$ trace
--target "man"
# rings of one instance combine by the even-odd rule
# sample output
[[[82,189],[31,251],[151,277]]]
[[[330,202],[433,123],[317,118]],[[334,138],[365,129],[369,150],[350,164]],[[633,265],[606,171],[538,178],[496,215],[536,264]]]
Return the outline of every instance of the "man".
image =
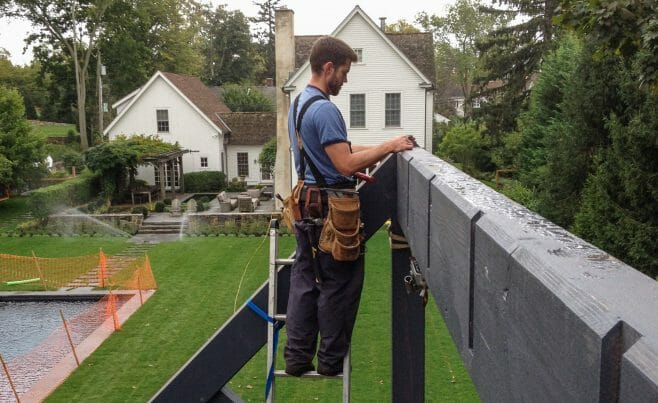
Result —
[[[300,202],[302,220],[294,222],[297,240],[296,259],[292,266],[286,325],[288,338],[285,349],[286,373],[299,377],[305,372],[315,370],[312,362],[320,333],[317,372],[328,377],[342,373],[343,359],[348,351],[363,284],[363,254],[354,261],[336,261],[330,253],[314,253],[322,227],[318,224],[327,214],[326,188],[337,189],[336,193],[354,191],[355,182],[353,174],[375,164],[388,154],[413,149],[414,139],[410,136],[399,136],[377,146],[352,146],[347,139],[346,125],[339,110],[328,98],[332,95],[338,95],[357,56],[349,45],[337,38],[326,36],[316,40],[311,50],[310,60],[312,76],[308,85],[300,94],[289,114],[289,135],[295,157],[296,169],[300,173],[300,164],[306,168],[301,174],[305,183]],[[306,198],[310,197],[309,189],[322,196],[321,208],[309,208]],[[306,158],[301,158],[296,129],[298,123],[298,128]]]

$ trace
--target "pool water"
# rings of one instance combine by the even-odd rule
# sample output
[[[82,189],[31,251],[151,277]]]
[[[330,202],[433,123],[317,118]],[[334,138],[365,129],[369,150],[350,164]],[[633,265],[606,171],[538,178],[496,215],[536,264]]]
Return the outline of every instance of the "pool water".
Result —
[[[60,309],[67,321],[91,307],[98,301],[22,301],[20,302],[0,302],[0,353],[7,362],[32,350],[63,324],[60,314]]]

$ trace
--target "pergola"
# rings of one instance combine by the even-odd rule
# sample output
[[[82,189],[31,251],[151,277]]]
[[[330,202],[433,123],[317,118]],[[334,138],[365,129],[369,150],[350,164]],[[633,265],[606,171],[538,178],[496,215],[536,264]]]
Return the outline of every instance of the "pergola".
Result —
[[[165,194],[166,188],[166,179],[165,172],[173,172],[174,168],[178,169],[179,185],[180,189],[184,189],[184,185],[183,154],[189,153],[191,150],[178,150],[174,151],[166,152],[156,155],[143,158],[143,163],[150,164],[157,168],[157,173],[160,185],[159,188],[160,196],[163,200],[166,196]],[[171,189],[172,193],[175,193],[175,187],[172,179],[172,184]]]

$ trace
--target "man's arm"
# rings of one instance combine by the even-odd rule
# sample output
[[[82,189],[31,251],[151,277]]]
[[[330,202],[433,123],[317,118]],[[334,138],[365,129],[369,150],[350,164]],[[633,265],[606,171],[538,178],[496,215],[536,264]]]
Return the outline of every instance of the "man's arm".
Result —
[[[331,144],[324,148],[335,167],[342,175],[348,176],[352,175],[356,172],[371,166],[382,159],[388,154],[412,149],[414,145],[414,140],[409,136],[402,135],[391,139],[377,146],[352,146],[352,151],[351,153],[349,143],[343,142]]]

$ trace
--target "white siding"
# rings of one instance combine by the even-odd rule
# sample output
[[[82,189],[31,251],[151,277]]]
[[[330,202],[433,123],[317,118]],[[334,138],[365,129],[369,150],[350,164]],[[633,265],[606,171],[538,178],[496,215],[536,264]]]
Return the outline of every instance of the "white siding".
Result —
[[[205,170],[222,171],[220,154],[223,149],[223,135],[212,125],[201,114],[161,77],[157,77],[134,104],[121,116],[108,133],[111,140],[120,135],[156,135],[164,141],[171,143],[178,143],[181,147],[193,151],[183,156],[183,162],[184,172],[193,172]],[[157,133],[156,112],[159,108],[168,110],[169,124],[169,133]],[[145,170],[140,170],[140,178],[153,184],[153,174]],[[208,168],[200,168],[200,156],[208,157]]]
[[[272,183],[272,180],[264,181],[261,178],[261,172],[258,160],[262,147],[257,145],[228,145],[228,171],[227,180],[231,180],[233,178],[238,177],[237,160],[237,153],[248,153],[249,171],[249,175],[246,179],[247,185],[252,185],[262,183]]]
[[[348,43],[352,48],[363,48],[363,63],[352,64],[348,79],[338,96],[332,97],[332,101],[337,105],[346,121],[349,139],[356,144],[375,145],[397,135],[404,134],[415,136],[420,146],[425,148],[428,136],[431,150],[431,137],[432,97],[418,86],[422,79],[388,44],[358,12],[336,36]],[[401,93],[401,128],[384,128],[385,93]],[[349,97],[353,94],[364,93],[366,98],[366,128],[350,129]],[[292,100],[306,85],[310,79],[310,68],[306,68],[292,84],[296,87],[291,97]]]

